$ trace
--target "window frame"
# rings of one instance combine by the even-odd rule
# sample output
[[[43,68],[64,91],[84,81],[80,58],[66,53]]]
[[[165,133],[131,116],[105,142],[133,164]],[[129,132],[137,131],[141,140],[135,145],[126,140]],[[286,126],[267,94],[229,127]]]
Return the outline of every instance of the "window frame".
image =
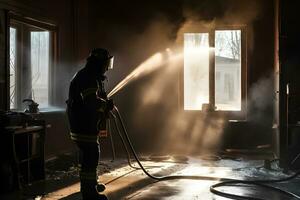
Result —
[[[209,100],[211,108],[209,112],[210,114],[218,116],[226,116],[232,119],[245,119],[247,110],[247,93],[248,83],[247,76],[248,72],[247,59],[247,25],[216,25],[218,26],[204,27],[197,27],[189,28],[182,33],[209,33],[209,47],[215,47],[215,31],[230,30],[241,30],[241,110],[237,111],[231,110],[214,110],[215,104],[215,51],[210,51],[209,56]],[[180,96],[179,94],[180,109],[187,113],[205,113],[208,111],[198,110],[184,110],[184,66],[178,75],[180,76],[179,80],[180,80],[179,86]],[[184,37],[182,34],[180,45],[183,47],[184,43]]]
[[[30,40],[25,41],[24,35],[30,36],[31,31],[49,31],[49,66],[48,92],[48,106],[45,108],[55,105],[55,93],[54,88],[55,78],[54,74],[55,74],[58,54],[57,45],[57,26],[54,24],[19,15],[13,12],[8,12],[8,31],[11,27],[16,28],[16,39],[18,43],[25,42],[21,45],[17,45],[18,52],[16,57],[17,69],[16,80],[17,78],[16,92],[17,96],[16,101],[16,108],[10,108],[10,62],[10,54],[8,54],[7,68],[7,74],[6,78],[7,86],[7,105],[8,110],[18,110],[22,109],[22,93],[20,96],[20,92],[22,92],[22,87],[21,85],[24,79],[23,74],[20,70],[24,67],[20,67],[20,65],[24,66],[23,65],[30,61],[30,52],[27,56],[23,44],[30,45]],[[8,50],[10,46],[10,34],[8,34]],[[21,46],[23,48],[18,48]]]

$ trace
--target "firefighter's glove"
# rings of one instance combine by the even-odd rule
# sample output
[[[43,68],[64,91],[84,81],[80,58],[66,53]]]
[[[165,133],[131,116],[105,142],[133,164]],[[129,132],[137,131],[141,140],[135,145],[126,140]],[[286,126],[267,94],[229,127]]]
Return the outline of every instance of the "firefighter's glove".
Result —
[[[112,99],[108,99],[107,102],[107,107],[108,111],[109,111],[113,110],[114,106],[113,100]]]

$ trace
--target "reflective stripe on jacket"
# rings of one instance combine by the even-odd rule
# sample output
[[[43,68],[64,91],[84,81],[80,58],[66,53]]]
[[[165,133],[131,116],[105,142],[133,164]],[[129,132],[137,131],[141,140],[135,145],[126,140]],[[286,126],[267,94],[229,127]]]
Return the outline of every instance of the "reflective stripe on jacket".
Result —
[[[72,140],[78,142],[90,142],[94,143],[96,142],[97,144],[98,140],[98,135],[88,135],[73,133],[71,131],[70,135]]]

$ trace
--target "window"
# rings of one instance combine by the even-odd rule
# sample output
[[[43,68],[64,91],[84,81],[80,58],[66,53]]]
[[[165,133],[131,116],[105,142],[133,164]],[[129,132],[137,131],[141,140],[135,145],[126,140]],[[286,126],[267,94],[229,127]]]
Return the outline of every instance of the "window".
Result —
[[[53,59],[51,56],[53,55],[52,40],[53,31],[47,29],[33,24],[12,19],[10,29],[10,63],[9,67],[10,97],[10,109],[23,109],[25,105],[21,102],[25,99],[32,99],[39,104],[39,108],[45,108],[50,106],[51,102],[51,87],[50,83],[51,79],[51,71],[50,66]]]
[[[216,30],[205,33],[184,33],[184,110],[202,110],[203,106],[207,105],[217,111],[241,111],[243,107],[242,102],[244,92],[243,86],[245,65],[242,61],[244,60],[242,52],[243,46],[241,29],[235,29],[231,30]]]

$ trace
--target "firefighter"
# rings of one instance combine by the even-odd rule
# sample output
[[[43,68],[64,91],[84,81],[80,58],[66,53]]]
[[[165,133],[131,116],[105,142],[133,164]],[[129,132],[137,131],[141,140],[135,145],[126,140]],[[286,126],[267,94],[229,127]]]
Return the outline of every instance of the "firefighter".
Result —
[[[104,87],[104,82],[106,79],[105,72],[113,67],[113,58],[107,50],[100,48],[92,50],[87,60],[85,67],[77,72],[71,81],[69,89],[69,97],[67,101],[67,112],[71,133],[71,138],[77,145],[79,149],[80,179],[80,189],[83,199],[93,200],[94,199],[108,199],[105,195],[99,193],[105,191],[105,185],[97,182],[97,169],[100,150],[98,140],[100,136],[107,135],[106,127],[106,123],[109,111],[113,109],[113,104],[112,100],[108,100]]]

